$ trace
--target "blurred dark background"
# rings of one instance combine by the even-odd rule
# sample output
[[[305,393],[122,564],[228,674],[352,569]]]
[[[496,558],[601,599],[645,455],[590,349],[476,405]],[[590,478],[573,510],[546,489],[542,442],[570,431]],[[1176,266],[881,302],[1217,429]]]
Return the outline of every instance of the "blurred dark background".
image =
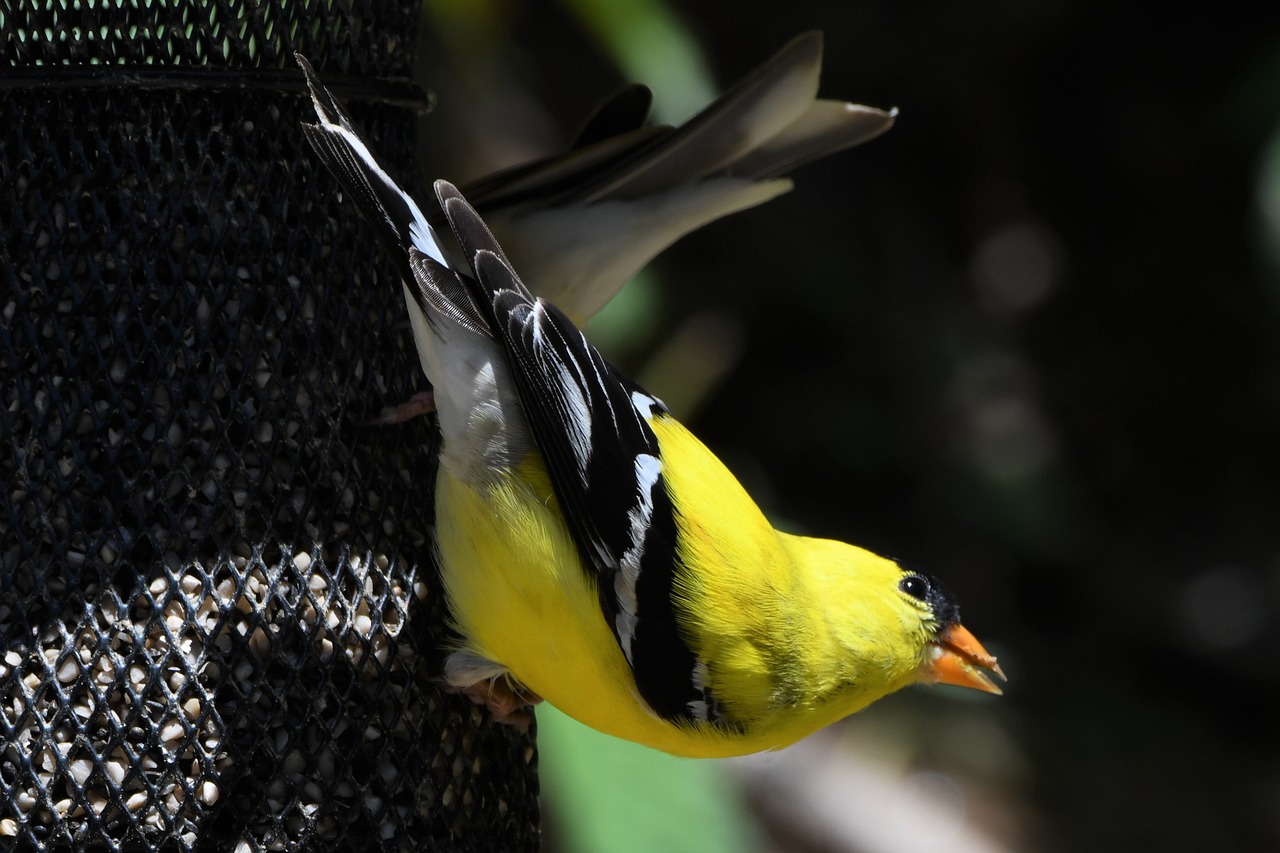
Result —
[[[734,4],[446,2],[428,2],[422,80],[438,96],[438,111],[424,119],[424,173],[461,181],[567,144],[589,107],[629,78],[653,83],[667,120],[680,120],[806,28],[826,32],[822,95],[902,110],[886,137],[801,170],[790,195],[707,228],[664,254],[598,330],[619,361],[684,415],[783,526],[853,541],[940,575],[960,597],[966,624],[998,654],[1011,680],[1001,700],[915,689],[823,735],[853,756],[877,755],[903,779],[941,779],[973,839],[851,840],[778,806],[759,774],[777,771],[777,762],[734,767],[761,850],[1280,850],[1280,629],[1280,135],[1280,6],[1177,12],[1155,4],[818,2]],[[547,783],[550,834],[571,820]]]

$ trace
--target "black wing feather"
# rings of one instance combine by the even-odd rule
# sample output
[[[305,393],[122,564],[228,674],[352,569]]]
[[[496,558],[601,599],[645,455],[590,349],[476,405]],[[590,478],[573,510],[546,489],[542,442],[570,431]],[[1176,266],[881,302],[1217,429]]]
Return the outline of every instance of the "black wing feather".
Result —
[[[678,562],[676,512],[662,476],[659,443],[647,419],[667,415],[661,402],[615,370],[561,311],[551,304],[534,298],[512,269],[486,225],[455,188],[441,180],[436,187],[440,203],[476,275],[477,303],[485,310],[495,338],[503,344],[531,432],[543,458],[561,509],[584,563],[597,586],[601,609],[632,667],[640,693],[655,711],[668,719],[695,717],[694,708],[710,706],[706,691],[695,683],[696,657],[677,621],[673,598]]]

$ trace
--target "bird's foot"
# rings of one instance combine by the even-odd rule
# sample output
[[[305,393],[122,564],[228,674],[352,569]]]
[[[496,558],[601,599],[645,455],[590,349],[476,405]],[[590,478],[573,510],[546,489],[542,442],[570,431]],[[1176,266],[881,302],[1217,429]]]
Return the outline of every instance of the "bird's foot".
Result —
[[[447,690],[465,695],[476,705],[485,705],[494,721],[500,724],[512,726],[521,732],[526,732],[533,719],[531,708],[542,701],[541,697],[510,677],[500,676],[480,681],[465,687],[447,686]]]
[[[360,426],[378,426],[393,425],[405,422],[413,418],[436,411],[433,391],[427,390],[414,395],[401,404],[384,408],[377,417],[361,422]]]

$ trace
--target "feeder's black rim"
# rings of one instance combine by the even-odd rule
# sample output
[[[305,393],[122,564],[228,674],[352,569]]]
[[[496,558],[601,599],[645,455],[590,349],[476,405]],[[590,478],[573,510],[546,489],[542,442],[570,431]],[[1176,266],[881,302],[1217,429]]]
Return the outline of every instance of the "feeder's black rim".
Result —
[[[231,70],[219,68],[170,66],[155,68],[103,65],[41,66],[5,69],[0,75],[0,90],[72,90],[105,89],[182,90],[252,90],[305,94],[306,87],[300,72],[273,70]],[[343,102],[358,101],[409,109],[422,113],[428,112],[434,103],[430,94],[418,84],[403,78],[375,78],[326,75],[326,84]]]

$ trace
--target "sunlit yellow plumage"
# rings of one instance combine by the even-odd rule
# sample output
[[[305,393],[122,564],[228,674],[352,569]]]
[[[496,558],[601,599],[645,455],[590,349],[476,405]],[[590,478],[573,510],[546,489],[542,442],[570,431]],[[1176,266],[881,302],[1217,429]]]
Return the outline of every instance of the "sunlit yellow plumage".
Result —
[[[415,202],[379,167],[338,105],[303,60],[320,124],[306,127],[309,140],[381,233],[404,278],[406,302],[423,367],[433,384],[442,445],[435,497],[437,555],[459,642],[446,662],[446,681],[488,705],[498,721],[522,722],[521,704],[543,699],[600,731],[679,755],[724,756],[782,747],[915,681],[939,681],[998,692],[987,676],[1000,668],[960,623],[956,605],[931,578],[849,544],[777,532],[725,466],[651,395],[614,371],[566,316],[529,292],[479,216],[451,185],[437,181],[438,207],[459,245],[448,251]]]
[[[636,694],[629,667],[612,633],[600,616],[596,592],[582,567],[540,459],[534,453],[517,471],[477,490],[441,472],[437,490],[437,531],[446,586],[460,633],[476,653],[504,664],[523,685],[579,721],[601,731],[676,754],[703,757],[733,755],[784,746],[913,681],[924,662],[928,622],[921,619],[921,608],[896,589],[903,570],[892,562],[845,543],[794,536],[774,530],[728,470],[676,420],[664,417],[653,422],[665,454],[670,451],[671,487],[678,507],[689,501],[683,558],[689,567],[717,567],[716,571],[689,570],[682,575],[680,612],[703,657],[713,663],[709,682],[744,728],[730,731],[707,723],[670,724],[646,709]]]

